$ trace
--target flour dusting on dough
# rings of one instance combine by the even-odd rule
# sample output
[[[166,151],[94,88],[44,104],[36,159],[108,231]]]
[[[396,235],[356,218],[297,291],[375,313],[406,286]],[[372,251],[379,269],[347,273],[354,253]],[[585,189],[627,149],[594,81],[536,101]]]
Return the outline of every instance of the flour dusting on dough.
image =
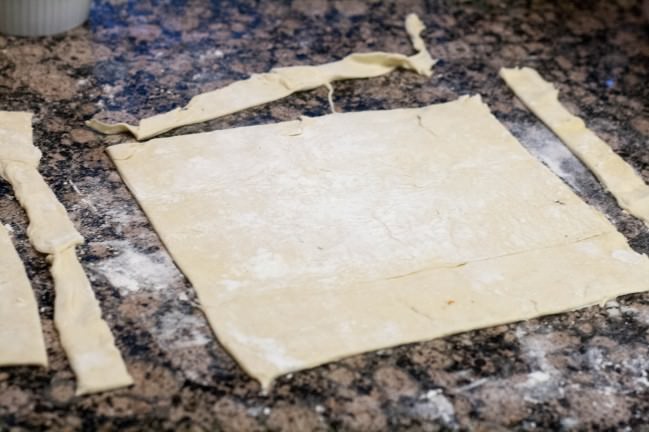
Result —
[[[575,245],[575,248],[581,252],[582,252],[590,256],[596,256],[602,253],[601,252],[594,244],[586,242],[580,242]]]
[[[631,264],[637,262],[641,259],[641,255],[634,253],[630,251],[622,250],[615,250],[611,254],[614,259],[627,263]]]
[[[491,269],[487,270],[482,269],[478,271],[473,271],[470,273],[472,278],[471,281],[472,288],[479,290],[502,281],[505,279],[502,273],[496,270]]]
[[[287,274],[290,270],[280,255],[275,254],[270,250],[263,248],[259,248],[256,254],[251,259],[248,264],[251,271],[261,280],[268,279],[279,278]]]
[[[227,279],[224,279],[220,280],[221,285],[228,291],[230,292],[238,290],[243,285],[242,282],[235,280]]]

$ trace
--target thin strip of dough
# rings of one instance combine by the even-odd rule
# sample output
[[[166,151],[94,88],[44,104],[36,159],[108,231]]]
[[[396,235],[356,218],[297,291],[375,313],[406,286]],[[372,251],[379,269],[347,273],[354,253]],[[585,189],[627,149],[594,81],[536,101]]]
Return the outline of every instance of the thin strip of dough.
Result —
[[[0,222],[0,297],[3,301],[0,301],[0,366],[29,365],[47,366],[47,356],[38,311],[37,303],[24,267],[13,245],[8,232]]]
[[[500,75],[507,84],[529,109],[543,121],[562,141],[593,173],[615,198],[620,206],[634,216],[649,224],[649,187],[638,173],[591,130],[587,129],[582,119],[570,113],[558,100],[558,90],[550,83],[546,81],[533,68],[501,68]]]
[[[275,68],[268,73],[254,74],[248,79],[236,82],[213,91],[197,95],[184,107],[143,119],[139,122],[139,126],[122,123],[111,124],[93,119],[85,123],[90,127],[102,133],[111,134],[130,132],[139,140],[144,140],[181,126],[198,123],[214,119],[249,108],[284,98],[296,92],[308,90],[323,86],[331,90],[331,82],[339,80],[369,78],[387,74],[398,68],[410,70],[425,76],[432,76],[431,70],[436,61],[430,56],[420,35],[425,27],[416,14],[408,14],[405,23],[406,30],[417,53],[411,56],[395,53],[376,52],[351,54],[341,60],[316,66],[298,66]]]
[[[101,312],[85,274],[76,256],[75,246],[83,242],[83,237],[77,232],[63,207],[37,170],[41,152],[32,144],[31,113],[21,112],[0,112],[0,175],[12,185],[17,198],[26,211],[30,221],[28,235],[36,250],[47,255],[50,262],[56,292],[55,313],[55,324],[65,350],[78,381],[77,394],[84,394],[112,389],[132,384],[132,379],[128,373],[120,353],[115,346],[113,337],[107,324],[101,317]]]

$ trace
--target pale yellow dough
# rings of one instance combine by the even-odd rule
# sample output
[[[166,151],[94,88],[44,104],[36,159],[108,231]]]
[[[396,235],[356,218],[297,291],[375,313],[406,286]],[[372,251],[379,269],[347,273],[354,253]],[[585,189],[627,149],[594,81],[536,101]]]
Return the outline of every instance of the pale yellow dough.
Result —
[[[558,100],[558,91],[551,83],[547,82],[533,68],[525,68],[501,69],[500,75],[514,92],[533,113],[538,116],[593,173],[613,195],[620,206],[634,216],[649,224],[649,187],[632,167],[613,151],[610,146],[585,126],[583,120],[569,112]]]
[[[55,284],[56,296],[54,321],[62,343],[78,381],[76,394],[82,394],[112,389],[132,384],[132,380],[127,371],[109,328],[101,316],[101,312],[86,276],[76,256],[75,246],[83,242],[83,238],[75,229],[64,208],[38,172],[38,165],[41,153],[32,143],[31,113],[0,111],[0,176],[12,185],[17,198],[26,211],[30,221],[28,236],[35,249],[48,255]]]
[[[357,353],[582,307],[624,294],[649,289],[649,259],[634,252],[606,218],[581,200],[565,184],[528,153],[490,113],[478,96],[418,109],[349,113],[112,146],[107,150],[181,270],[194,285],[214,333],[245,370],[267,387],[275,377]]]
[[[426,28],[416,15],[411,14],[406,18],[405,25],[417,54],[410,56],[394,53],[376,52],[351,54],[339,61],[315,66],[297,66],[276,68],[267,73],[253,74],[249,79],[235,82],[227,86],[192,98],[187,106],[141,120],[138,126],[123,123],[109,124],[94,119],[87,122],[88,126],[102,133],[111,134],[130,131],[138,140],[144,140],[178,127],[214,119],[252,107],[260,105],[286,97],[296,92],[303,91],[325,86],[331,90],[331,81],[374,77],[386,74],[398,68],[412,70],[421,75],[430,76],[434,61],[426,49],[420,33]]]
[[[11,241],[9,234],[0,222],[0,366],[31,365],[47,366],[47,356],[38,311],[38,307],[28,278],[23,265]]]

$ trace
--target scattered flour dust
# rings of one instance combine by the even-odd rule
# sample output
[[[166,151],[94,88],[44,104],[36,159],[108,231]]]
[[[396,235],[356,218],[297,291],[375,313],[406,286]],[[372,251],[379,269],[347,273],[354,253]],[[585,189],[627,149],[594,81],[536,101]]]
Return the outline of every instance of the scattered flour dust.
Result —
[[[636,263],[642,259],[642,255],[625,250],[616,250],[612,252],[612,257],[616,260],[631,264]]]
[[[181,274],[167,255],[161,252],[146,254],[139,251],[126,241],[108,241],[101,243],[113,251],[115,256],[90,265],[91,270],[107,279],[110,284],[125,294],[138,291],[142,289],[159,290],[180,282]]]
[[[146,254],[139,251],[127,241],[110,241],[100,243],[108,247],[115,255],[111,257],[89,265],[91,271],[95,274],[103,277],[123,295],[127,295],[141,290],[158,291],[161,297],[174,302],[180,301],[175,296],[175,290],[169,289],[174,285],[182,284],[182,276],[168,256],[160,251]],[[177,351],[205,345],[212,341],[213,337],[209,328],[202,315],[184,313],[179,306],[161,314],[156,325],[152,327],[151,332],[160,346],[167,351]],[[189,377],[193,373],[193,367],[189,364],[184,370]]]
[[[541,403],[564,396],[564,389],[561,383],[561,373],[547,360],[547,354],[552,351],[553,347],[552,343],[548,338],[543,335],[536,334],[528,335],[524,329],[519,325],[516,330],[516,336],[520,343],[522,351],[532,369],[527,375],[526,380],[518,385],[518,389],[522,394],[523,399],[528,402],[535,403]]]
[[[455,423],[455,411],[452,403],[443,393],[440,389],[426,391],[413,406],[412,409],[414,415],[418,418],[428,421],[440,420],[444,423],[448,425]]]
[[[547,128],[540,124],[531,124],[533,125],[514,126],[515,135],[520,136],[520,141],[534,156],[540,160],[552,171],[570,185],[574,190],[580,190],[576,175],[579,174],[590,174],[587,169],[558,138]]]
[[[204,318],[197,315],[188,315],[179,310],[175,309],[164,314],[161,319],[159,324],[155,329],[156,338],[159,344],[167,351],[186,349],[193,347],[205,345],[213,339],[209,329],[206,324]]]

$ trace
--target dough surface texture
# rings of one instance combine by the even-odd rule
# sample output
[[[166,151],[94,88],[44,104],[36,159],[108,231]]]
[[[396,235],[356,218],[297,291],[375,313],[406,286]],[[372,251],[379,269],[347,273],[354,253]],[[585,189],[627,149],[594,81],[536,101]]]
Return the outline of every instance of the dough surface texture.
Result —
[[[583,307],[625,294],[648,289],[649,258],[634,252],[606,218],[575,195],[562,181],[529,154],[495,118],[477,96],[417,109],[348,113],[118,145],[108,148],[109,154],[175,260],[196,289],[202,307],[218,339],[248,373],[268,387],[275,377],[358,353]]]
[[[13,245],[8,232],[0,222],[0,366],[33,365],[47,366],[47,356],[38,311],[38,306],[28,278],[23,265]]]
[[[108,390],[132,384],[132,380],[116,347],[109,327],[101,317],[101,312],[89,282],[76,256],[75,246],[83,243],[83,237],[78,233],[64,208],[38,172],[38,166],[41,154],[32,142],[31,113],[21,112],[0,112],[0,176],[11,184],[17,198],[29,217],[28,236],[35,249],[47,255],[51,268],[56,293],[54,321],[63,347],[77,378],[77,394],[82,394]]]
[[[547,82],[533,68],[523,68],[501,69],[500,75],[514,92],[533,113],[540,118],[591,171],[616,199],[620,206],[634,216],[649,225],[649,187],[638,173],[591,130],[587,129],[582,119],[570,113],[558,100],[558,91],[551,83]]]
[[[420,35],[425,28],[416,14],[409,14],[405,22],[406,30],[417,53],[411,56],[395,53],[375,52],[351,54],[339,61],[315,66],[297,66],[274,68],[269,73],[253,74],[249,79],[235,82],[225,87],[193,97],[187,106],[141,120],[138,126],[121,123],[111,124],[92,119],[87,122],[88,126],[102,133],[110,134],[130,132],[139,140],[144,140],[178,127],[214,119],[252,107],[260,105],[286,97],[296,92],[314,89],[326,85],[330,90],[330,104],[332,90],[331,83],[338,80],[368,78],[384,75],[398,68],[410,70],[425,76],[431,76],[435,60],[431,58]]]

